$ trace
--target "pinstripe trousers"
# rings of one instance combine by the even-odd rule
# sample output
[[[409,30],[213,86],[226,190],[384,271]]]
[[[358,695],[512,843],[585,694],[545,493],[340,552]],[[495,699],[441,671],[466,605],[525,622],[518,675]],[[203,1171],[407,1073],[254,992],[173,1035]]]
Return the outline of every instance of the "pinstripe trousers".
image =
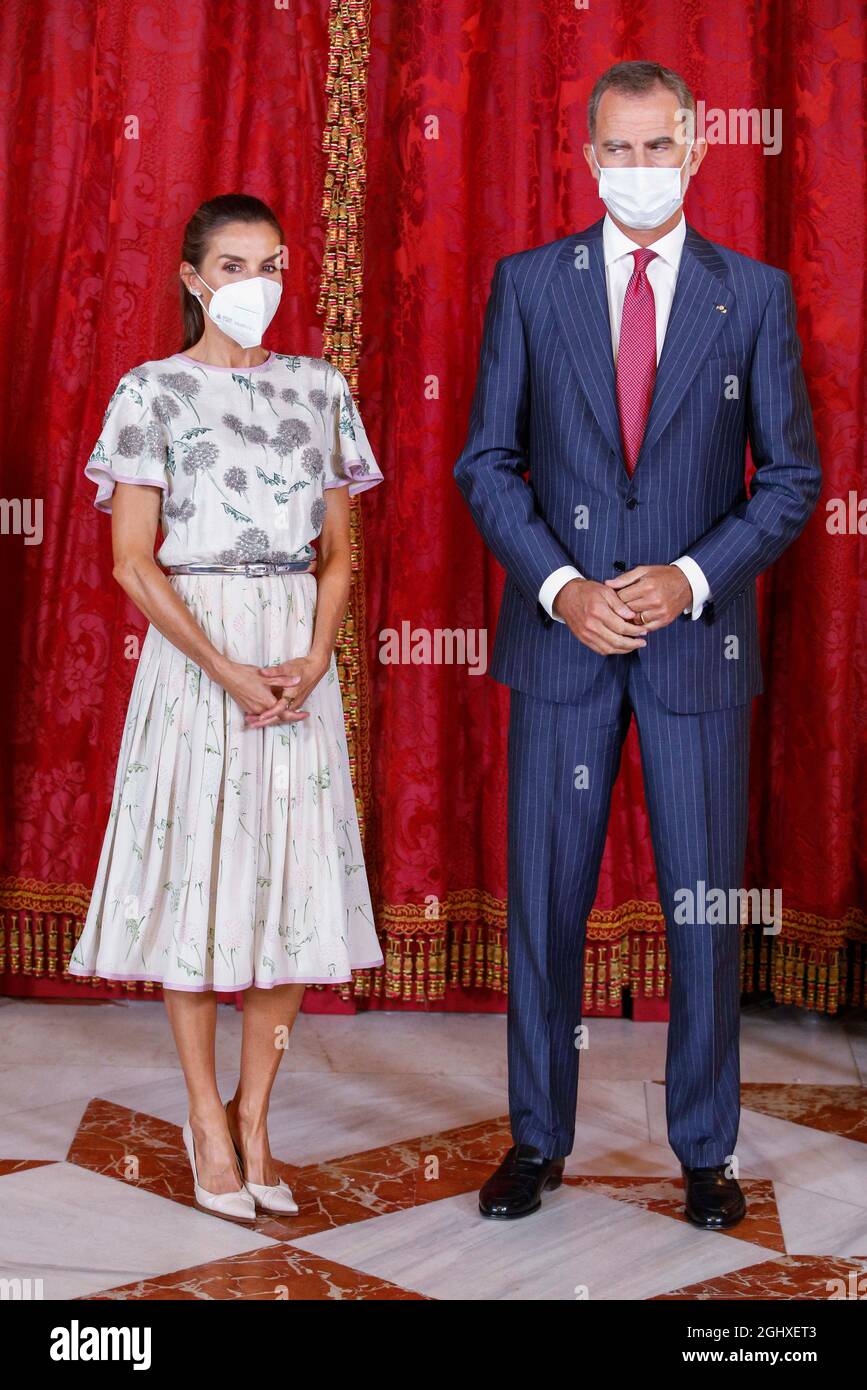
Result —
[[[508,821],[508,935],[509,957],[508,1054],[510,1118],[514,1142],[533,1144],[549,1157],[568,1155],[574,1144],[579,1058],[576,1033],[581,1021],[586,923],[596,894],[614,783],[624,740],[633,713],[636,719],[659,891],[665,917],[671,981],[666,1067],[666,1109],[669,1143],[687,1167],[722,1164],[733,1153],[739,1125],[740,926],[677,921],[678,890],[741,889],[747,824],[750,703],[696,714],[673,713],[658,698],[642,671],[637,653],[608,657],[591,689],[575,704],[548,702],[512,688],[510,702]]]

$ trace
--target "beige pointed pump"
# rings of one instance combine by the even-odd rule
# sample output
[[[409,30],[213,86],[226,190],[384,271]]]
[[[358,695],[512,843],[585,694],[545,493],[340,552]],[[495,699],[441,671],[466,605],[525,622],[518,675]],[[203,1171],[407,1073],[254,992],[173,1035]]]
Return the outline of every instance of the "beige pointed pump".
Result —
[[[256,1218],[256,1209],[252,1194],[248,1192],[245,1185],[235,1191],[217,1194],[208,1191],[199,1184],[195,1153],[195,1143],[188,1118],[183,1127],[182,1133],[194,1180],[195,1205],[199,1210],[230,1220],[243,1223],[253,1222]]]
[[[234,1145],[246,1190],[255,1203],[255,1207],[265,1212],[277,1215],[291,1215],[298,1214],[299,1208],[288,1185],[281,1179],[274,1185],[255,1184],[247,1181],[243,1174],[243,1158],[233,1138]]]

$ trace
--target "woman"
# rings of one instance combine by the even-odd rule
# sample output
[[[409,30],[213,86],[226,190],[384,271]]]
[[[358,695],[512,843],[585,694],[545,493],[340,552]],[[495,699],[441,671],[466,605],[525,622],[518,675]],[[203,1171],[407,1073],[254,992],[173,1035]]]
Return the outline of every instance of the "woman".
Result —
[[[113,801],[85,926],[70,961],[70,974],[160,983],[187,1085],[190,1115],[183,1130],[199,1207],[229,1219],[251,1221],[256,1211],[297,1212],[291,1192],[274,1169],[266,1130],[270,1091],[307,983],[349,981],[352,970],[382,965],[365,874],[333,648],[350,587],[349,497],[383,481],[344,377],[323,359],[269,352],[260,345],[281,296],[281,229],[269,207],[251,196],[225,195],[201,205],[186,228],[180,269],[185,333],[183,352],[138,366],[120,379],[84,474],[98,486],[94,506],[111,514],[115,577],[149,622],[131,692],[117,768]],[[245,991],[240,1079],[234,1097],[223,1108],[215,1076],[216,991]],[[318,578],[310,571],[318,535]],[[165,539],[154,557],[158,523]]]

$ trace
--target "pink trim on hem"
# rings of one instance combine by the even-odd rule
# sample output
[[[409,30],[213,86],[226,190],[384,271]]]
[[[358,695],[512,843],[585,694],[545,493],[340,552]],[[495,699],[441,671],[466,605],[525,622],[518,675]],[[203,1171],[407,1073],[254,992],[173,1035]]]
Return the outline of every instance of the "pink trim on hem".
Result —
[[[264,362],[250,367],[224,367],[200,361],[189,356],[185,353],[179,353],[171,354],[175,358],[188,362],[192,365],[204,369],[221,372],[251,372],[260,370],[270,364],[276,355],[271,350]]]
[[[113,974],[98,970],[87,970],[75,968],[70,964],[66,973],[79,977],[103,979],[118,982],[138,981],[154,983],[166,988],[177,989],[183,992],[211,992],[231,994],[242,991],[254,986],[267,989],[286,984],[338,984],[351,982],[353,976],[339,977],[284,978],[264,983],[252,979],[244,984],[208,985],[185,985],[165,984],[162,979],[153,977],[148,974]],[[377,968],[385,964],[383,956],[377,961],[355,964],[350,968],[355,971],[364,969]]]

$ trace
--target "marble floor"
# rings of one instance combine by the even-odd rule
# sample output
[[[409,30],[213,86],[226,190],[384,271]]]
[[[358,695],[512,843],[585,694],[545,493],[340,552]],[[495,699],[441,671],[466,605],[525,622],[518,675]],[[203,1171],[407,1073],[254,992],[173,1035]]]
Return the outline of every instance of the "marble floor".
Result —
[[[274,1090],[271,1143],[301,1210],[295,1218],[262,1217],[253,1229],[217,1219],[193,1208],[192,1180],[181,1139],[186,1096],[162,1004],[146,1002],[64,1004],[0,998],[0,1279],[20,1279],[45,1300],[308,1299],[563,1300],[828,1299],[834,1290],[867,1290],[867,1022],[842,1022],[785,1008],[745,1010],[742,1021],[742,1116],[737,1151],[749,1215],[732,1233],[699,1232],[683,1218],[680,1167],[666,1140],[664,1084],[665,1024],[590,1019],[590,1047],[582,1053],[576,1145],[566,1164],[566,1180],[533,1217],[513,1223],[486,1222],[477,1212],[477,1189],[508,1146],[504,1018],[480,1015],[301,1016]],[[234,1090],[242,1015],[229,1006],[219,1009],[217,1063],[223,1096]]]

